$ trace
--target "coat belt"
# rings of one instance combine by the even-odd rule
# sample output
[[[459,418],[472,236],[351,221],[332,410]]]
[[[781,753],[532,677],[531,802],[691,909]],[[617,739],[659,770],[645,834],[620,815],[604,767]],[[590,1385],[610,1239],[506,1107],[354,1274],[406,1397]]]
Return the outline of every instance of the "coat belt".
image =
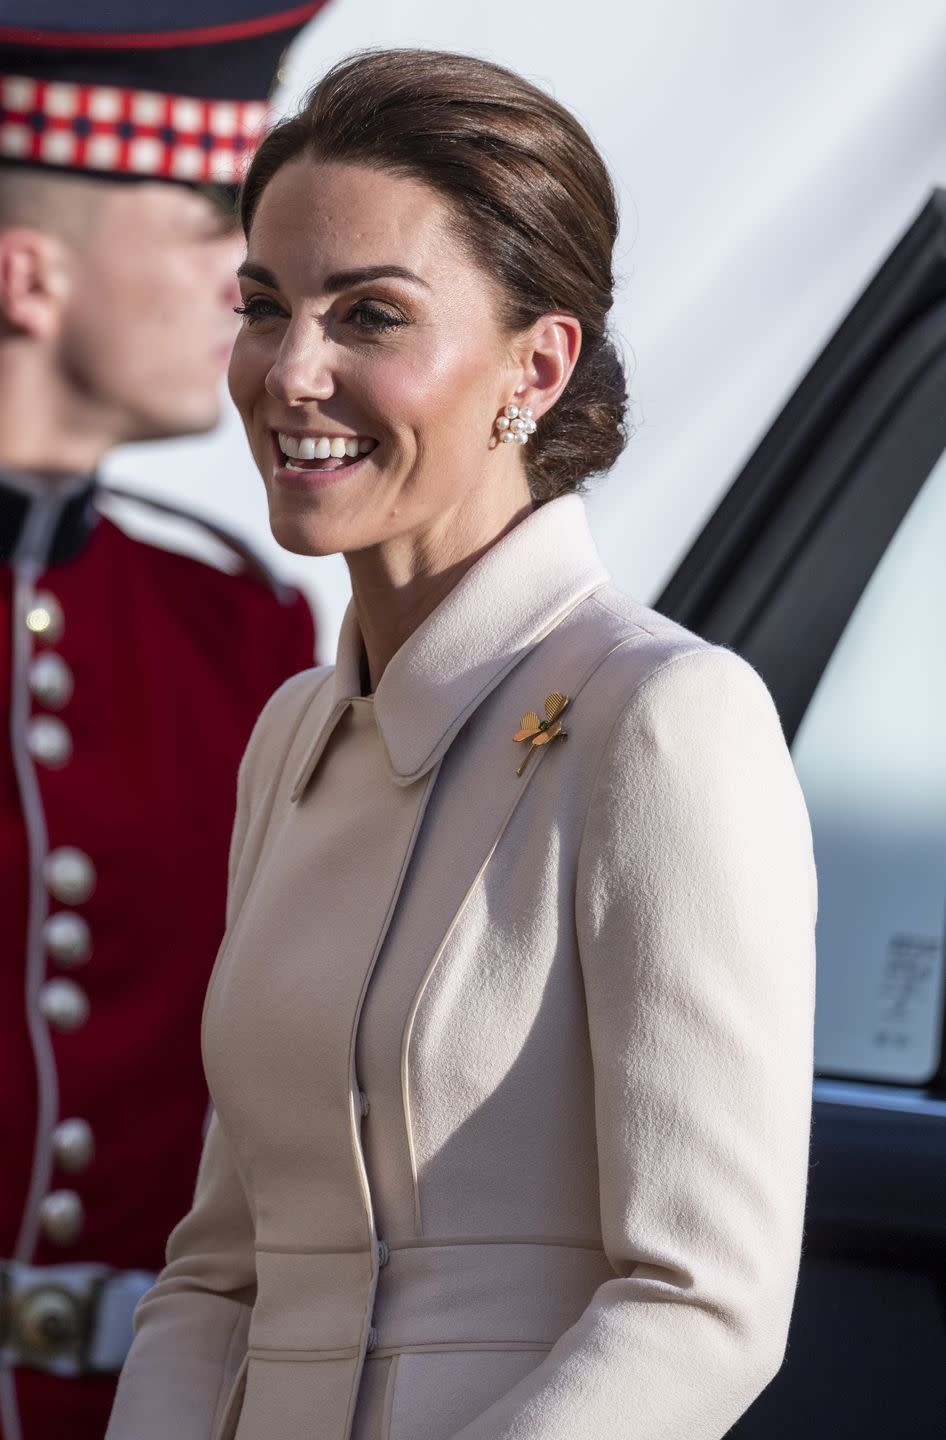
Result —
[[[603,1251],[580,1243],[490,1242],[383,1245],[380,1257],[367,1251],[309,1254],[257,1251],[257,1297],[249,1338],[250,1353],[294,1352],[300,1360],[356,1355],[367,1332],[372,1352],[488,1346],[549,1347],[581,1314],[599,1285],[616,1276]],[[367,1314],[379,1258],[381,1262],[372,1314]]]

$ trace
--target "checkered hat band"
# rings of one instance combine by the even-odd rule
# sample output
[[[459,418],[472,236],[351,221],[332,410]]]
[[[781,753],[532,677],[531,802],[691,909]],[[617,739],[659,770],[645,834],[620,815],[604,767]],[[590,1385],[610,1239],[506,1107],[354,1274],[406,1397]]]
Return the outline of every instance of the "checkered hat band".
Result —
[[[153,176],[195,183],[238,184],[263,133],[270,114],[265,101],[202,100],[184,96],[110,86],[64,83],[3,74],[0,78],[0,158],[127,176]]]

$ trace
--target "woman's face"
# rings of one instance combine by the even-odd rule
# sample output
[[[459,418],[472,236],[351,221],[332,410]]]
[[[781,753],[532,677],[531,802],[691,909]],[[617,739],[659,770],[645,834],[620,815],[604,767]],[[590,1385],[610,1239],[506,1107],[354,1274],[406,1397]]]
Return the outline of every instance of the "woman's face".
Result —
[[[475,537],[475,517],[500,501],[521,507],[528,493],[518,446],[489,447],[493,423],[522,380],[506,333],[498,322],[493,288],[450,233],[445,202],[421,182],[361,166],[300,159],[284,165],[267,185],[258,204],[241,273],[244,319],[230,365],[230,387],[266,487],[273,533],[286,549],[309,554],[358,551],[398,537],[443,534],[458,527]]]

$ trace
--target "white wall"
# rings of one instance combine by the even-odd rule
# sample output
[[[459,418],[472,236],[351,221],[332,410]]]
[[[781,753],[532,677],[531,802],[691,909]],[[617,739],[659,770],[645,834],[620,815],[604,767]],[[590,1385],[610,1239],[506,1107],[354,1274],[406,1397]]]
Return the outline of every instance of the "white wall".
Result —
[[[605,559],[624,588],[650,599],[791,389],[876,266],[936,183],[946,184],[946,7],[938,0],[728,0],[662,0],[661,4],[596,0],[479,0],[473,5],[419,0],[333,0],[286,59],[282,104],[291,106],[328,64],[361,45],[418,45],[471,51],[515,66],[575,110],[602,149],[617,180],[624,218],[617,267],[622,283],[614,319],[631,366],[636,433],[621,464],[594,492],[590,513]],[[330,658],[347,588],[343,562],[283,556],[269,535],[260,483],[245,453],[238,420],[229,412],[218,433],[201,440],[128,448],[111,457],[108,474],[214,514],[246,534],[311,594],[322,621],[324,658]]]

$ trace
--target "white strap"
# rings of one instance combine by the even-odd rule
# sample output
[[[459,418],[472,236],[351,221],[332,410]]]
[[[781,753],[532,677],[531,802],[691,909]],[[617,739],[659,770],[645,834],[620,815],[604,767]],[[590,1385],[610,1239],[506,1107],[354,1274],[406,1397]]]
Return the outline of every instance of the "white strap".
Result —
[[[99,1294],[94,1316],[91,1339],[86,1362],[90,1370],[116,1372],[120,1370],[132,1342],[134,1311],[139,1301],[154,1283],[155,1277],[152,1273],[140,1271],[113,1272],[105,1282]]]

